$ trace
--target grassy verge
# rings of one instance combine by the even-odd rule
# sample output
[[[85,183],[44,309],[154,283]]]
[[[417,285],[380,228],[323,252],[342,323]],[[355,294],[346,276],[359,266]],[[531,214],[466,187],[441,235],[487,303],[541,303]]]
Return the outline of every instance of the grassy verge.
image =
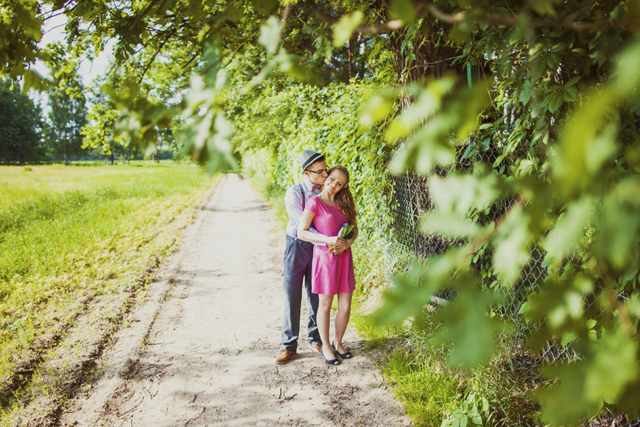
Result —
[[[151,167],[66,168],[54,166],[32,167],[31,171],[5,167],[0,169],[0,255],[0,317],[3,327],[0,331],[0,388],[3,398],[1,404],[5,415],[21,405],[15,399],[26,396],[32,378],[37,377],[37,365],[47,359],[47,352],[63,340],[66,332],[96,299],[113,300],[139,286],[150,267],[158,263],[159,259],[171,251],[177,231],[186,224],[193,208],[215,183],[195,167],[183,166],[155,165]]]
[[[503,348],[512,348],[511,353],[505,352],[496,356],[486,365],[470,371],[463,371],[452,367],[446,362],[452,348],[440,342],[438,335],[441,324],[436,321],[433,313],[425,312],[420,322],[399,327],[386,327],[375,324],[370,317],[356,314],[355,323],[361,333],[369,342],[380,343],[391,350],[390,355],[378,361],[378,365],[396,396],[403,404],[405,410],[416,426],[438,426],[447,427],[467,425],[472,426],[534,426],[541,425],[539,417],[540,406],[532,399],[532,391],[543,385],[527,352],[504,344]]]

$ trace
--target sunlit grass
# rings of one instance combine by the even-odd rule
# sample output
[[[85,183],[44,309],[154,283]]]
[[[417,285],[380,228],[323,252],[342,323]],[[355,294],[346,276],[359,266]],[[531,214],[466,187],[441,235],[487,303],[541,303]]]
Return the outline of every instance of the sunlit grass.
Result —
[[[33,166],[31,172],[19,167],[0,167],[0,299],[0,386],[5,387],[11,381],[13,367],[29,358],[27,351],[46,342],[73,322],[73,317],[83,310],[84,303],[99,295],[119,293],[133,286],[155,258],[167,254],[180,224],[176,219],[193,207],[214,184],[199,168],[185,165],[160,165],[144,167],[118,166],[98,167]]]
[[[16,166],[0,166],[0,209],[19,201],[30,199],[38,195],[59,193],[71,190],[89,189],[109,183],[115,185],[158,173],[158,169],[173,170],[174,165],[170,163],[162,163],[158,164],[147,161],[137,161],[128,166],[112,166],[104,167],[102,162],[96,163],[96,167],[77,166],[73,164],[68,167],[61,165],[20,167]],[[174,166],[178,168],[189,166]]]
[[[461,399],[461,391],[458,379],[445,371],[440,371],[426,360],[420,360],[403,351],[396,351],[386,362],[383,371],[393,386],[393,393],[403,404],[406,414],[414,421],[414,425],[427,427],[440,426],[446,413],[452,413],[457,407]]]

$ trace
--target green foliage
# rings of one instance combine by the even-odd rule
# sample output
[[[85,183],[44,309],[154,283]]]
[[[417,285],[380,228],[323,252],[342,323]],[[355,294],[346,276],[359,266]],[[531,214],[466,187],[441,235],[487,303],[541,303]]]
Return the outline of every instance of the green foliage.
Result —
[[[483,421],[482,414],[489,411],[489,403],[486,398],[482,397],[478,399],[475,394],[470,393],[464,401],[460,405],[447,419],[443,420],[441,427],[462,427],[475,425],[480,426],[484,425]]]
[[[443,422],[443,413],[455,411],[460,398],[459,382],[455,377],[443,372],[438,373],[435,366],[419,361],[402,351],[396,351],[385,364],[384,374],[392,380],[394,394],[403,402],[405,411],[417,426],[438,426]]]
[[[125,140],[120,136],[115,134],[115,126],[119,113],[112,102],[98,90],[94,90],[94,97],[87,118],[87,124],[82,128],[83,144],[82,148],[91,148],[103,154],[123,153],[125,149]]]
[[[53,65],[51,69],[53,76],[48,92],[48,100],[49,108],[48,119],[44,129],[45,142],[50,156],[64,159],[67,165],[70,157],[84,154],[83,145],[82,128],[87,122],[87,110],[85,102],[84,87],[78,75],[78,64],[65,61],[65,54],[61,45],[53,45],[50,56]]]
[[[19,84],[7,79],[0,79],[0,155],[1,163],[8,165],[14,163],[36,163],[44,160],[45,150],[41,142],[42,120],[42,113],[40,107],[33,102],[29,97],[21,93]]]
[[[228,96],[227,116],[236,129],[234,142],[248,167],[257,162],[265,171],[265,178],[283,188],[301,180],[298,155],[305,148],[312,148],[326,154],[328,165],[343,164],[348,168],[352,177],[351,188],[357,205],[359,217],[359,228],[370,236],[387,227],[391,220],[389,181],[385,166],[394,147],[382,140],[382,132],[373,128],[362,131],[356,116],[357,107],[369,91],[367,85],[332,85],[319,89],[276,78],[264,83],[260,91],[239,98],[233,91]]]
[[[25,0],[19,0],[10,2],[2,2],[0,9],[0,76],[9,76],[12,80],[24,75],[25,83],[25,92],[32,86],[43,90],[46,86],[41,77],[29,68],[26,64],[33,63],[37,59],[45,59],[46,55],[38,51],[36,44],[41,40],[43,20],[39,15],[41,10],[41,4],[35,1]]]
[[[467,46],[475,58],[487,58],[487,51],[496,57],[486,65],[494,74],[490,80],[471,89],[455,87],[449,77],[413,89],[414,104],[390,125],[387,137],[406,141],[392,162],[392,170],[399,172],[410,169],[429,175],[437,167],[445,178],[432,177],[430,187],[436,210],[425,215],[420,228],[425,232],[464,238],[460,247],[430,258],[424,267],[415,268],[413,277],[396,279],[397,287],[389,291],[382,314],[397,320],[416,315],[432,294],[446,288],[455,290],[458,296],[439,312],[446,327],[442,337],[454,343],[450,363],[472,366],[488,361],[496,347],[497,332],[507,325],[492,308],[500,305],[496,297],[521,286],[523,267],[537,262],[531,258],[532,247],[545,248],[544,273],[529,291],[528,301],[520,311],[538,330],[527,343],[534,352],[553,342],[572,345],[581,358],[568,366],[552,366],[542,372],[549,378],[558,379],[558,383],[535,394],[543,401],[543,421],[556,425],[576,423],[582,417],[596,415],[606,401],[633,413],[640,413],[640,408],[632,396],[640,383],[638,317],[632,307],[640,289],[638,273],[640,218],[637,187],[640,98],[638,74],[628,71],[638,62],[638,38],[616,26],[627,9],[625,3],[607,5],[586,32],[578,32],[539,25],[533,28],[526,27],[527,11],[518,11],[516,15],[524,29],[485,27],[456,27],[474,41]],[[557,14],[558,19],[568,19],[577,4],[563,1],[561,8],[549,3],[536,12]],[[492,207],[507,199],[515,200],[505,212],[491,213]],[[476,263],[478,251],[490,248],[491,259],[480,266]],[[496,286],[483,286],[485,273],[491,269]],[[466,11],[467,24],[483,20]],[[478,161],[466,167],[455,166],[475,157]],[[491,161],[485,167],[480,163],[483,158]]]

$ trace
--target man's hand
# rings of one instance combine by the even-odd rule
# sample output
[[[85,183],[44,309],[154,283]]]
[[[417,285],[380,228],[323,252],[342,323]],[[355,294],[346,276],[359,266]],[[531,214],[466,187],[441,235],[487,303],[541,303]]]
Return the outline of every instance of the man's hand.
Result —
[[[344,253],[349,247],[350,246],[347,241],[343,238],[338,237],[334,248],[334,253],[338,255]]]
[[[335,246],[340,238],[336,236],[331,236],[333,237],[328,237],[325,239],[325,243],[329,246]]]

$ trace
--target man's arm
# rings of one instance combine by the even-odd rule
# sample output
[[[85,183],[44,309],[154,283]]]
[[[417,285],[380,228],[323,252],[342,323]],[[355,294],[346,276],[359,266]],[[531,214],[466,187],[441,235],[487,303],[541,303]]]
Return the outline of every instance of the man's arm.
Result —
[[[315,215],[311,210],[305,210],[301,218],[300,224],[297,235],[301,239],[320,244],[335,245],[337,240],[337,236],[328,237],[320,234],[316,234],[309,231],[312,222]]]
[[[295,224],[296,230],[299,228],[301,218],[303,213],[302,204],[302,197],[301,191],[299,185],[296,185],[289,188],[286,193],[284,198],[285,206],[287,212],[290,220]],[[320,233],[312,226],[307,230],[317,235],[324,236]],[[313,243],[322,246],[324,246],[324,243]]]

